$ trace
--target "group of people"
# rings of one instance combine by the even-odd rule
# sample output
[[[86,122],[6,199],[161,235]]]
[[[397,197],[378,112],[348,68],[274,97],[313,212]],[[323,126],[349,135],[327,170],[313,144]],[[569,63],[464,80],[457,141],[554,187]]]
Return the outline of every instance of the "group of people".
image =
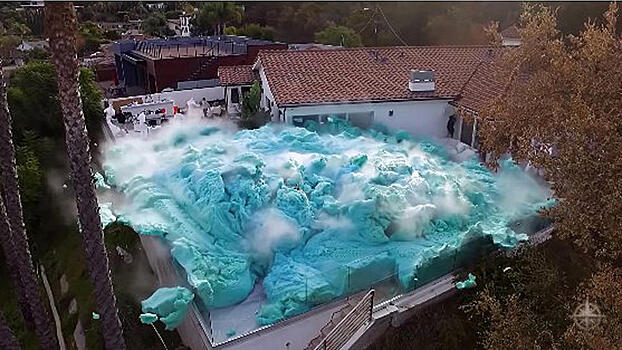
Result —
[[[201,110],[204,118],[211,118],[215,115],[221,116],[220,115],[222,111],[220,106],[216,106],[212,107],[205,97],[201,101],[197,103],[193,98],[187,101],[187,111],[190,112],[194,109],[195,110]]]

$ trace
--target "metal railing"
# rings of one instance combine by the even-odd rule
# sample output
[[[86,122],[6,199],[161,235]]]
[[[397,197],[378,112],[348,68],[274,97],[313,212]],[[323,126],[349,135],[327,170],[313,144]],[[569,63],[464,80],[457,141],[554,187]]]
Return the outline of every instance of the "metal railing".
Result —
[[[209,39],[200,39],[192,42],[174,41],[151,42],[147,41],[137,42],[135,50],[152,57],[157,58],[174,58],[189,57],[224,56],[242,54],[246,54],[248,50],[247,44],[239,42],[223,40]]]
[[[372,288],[350,311],[321,341],[315,348],[315,350],[339,350],[343,345],[347,343],[350,339],[360,328],[368,323],[372,320],[373,301],[374,295],[374,291]]]

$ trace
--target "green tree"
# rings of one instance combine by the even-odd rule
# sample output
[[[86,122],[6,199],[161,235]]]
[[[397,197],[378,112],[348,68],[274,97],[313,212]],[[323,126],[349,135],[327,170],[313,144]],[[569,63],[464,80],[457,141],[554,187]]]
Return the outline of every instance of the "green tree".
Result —
[[[491,157],[491,167],[504,154],[509,153],[518,161],[527,162],[543,170],[559,202],[548,213],[555,221],[554,237],[543,247],[529,248],[515,259],[498,259],[475,273],[484,280],[482,288],[465,309],[478,325],[482,345],[487,349],[509,348],[518,349],[548,348],[571,349],[622,349],[622,294],[619,287],[622,282],[622,271],[619,267],[622,256],[621,224],[617,218],[622,209],[622,183],[619,175],[622,171],[622,123],[619,117],[622,106],[622,72],[618,60],[622,52],[622,40],[616,30],[617,6],[612,2],[601,24],[587,23],[580,35],[566,37],[559,32],[553,10],[541,5],[525,4],[520,24],[521,46],[505,52],[499,63],[497,77],[507,88],[478,117],[483,148]],[[578,304],[588,299],[598,305],[606,318],[600,326],[587,332],[577,329],[570,317]],[[504,265],[512,268],[501,270]]]
[[[243,97],[242,106],[242,116],[251,116],[258,112],[260,105],[261,93],[261,89],[258,81],[254,81],[252,86],[249,92]]]
[[[274,38],[275,32],[273,28],[259,25],[259,24],[252,23],[246,25],[243,27],[236,30],[236,35],[243,35],[254,39],[273,40]],[[229,27],[226,28],[229,29]]]
[[[6,97],[6,87],[0,70],[0,180],[2,188],[2,200],[0,200],[0,227],[3,249],[6,255],[8,249],[12,250],[11,254],[7,254],[7,259],[13,259],[18,272],[19,280],[14,284],[18,286],[19,293],[23,293],[30,309],[30,314],[34,322],[36,332],[40,342],[40,349],[58,349],[57,341],[52,330],[52,324],[46,307],[41,298],[41,293],[30,250],[28,239],[25,228],[18,182],[18,171],[16,162],[11,123],[11,118]]]
[[[208,33],[213,33],[219,35],[224,33],[227,25],[231,24],[235,25],[241,23],[243,18],[244,12],[243,7],[239,6],[232,2],[210,2],[202,5],[196,19],[196,25],[201,32]]]
[[[80,68],[79,83],[80,95],[84,114],[86,121],[86,126],[89,133],[90,137],[96,140],[100,137],[102,132],[101,123],[103,112],[101,103],[103,96],[101,89],[97,85],[95,79],[95,74],[91,69],[85,68]]]
[[[57,97],[57,91],[55,74],[54,69],[51,63],[46,61],[32,61],[25,66],[15,71],[12,75],[8,92],[8,99],[11,112],[15,115],[20,115],[13,122],[14,132],[19,139],[23,134],[25,130],[31,130],[42,136],[49,136],[56,137],[62,135],[62,124],[58,121],[59,113],[59,107]]]
[[[9,64],[12,62],[4,61],[4,59],[11,57],[13,52],[16,50],[21,41],[20,41],[19,37],[12,35],[0,35],[0,58],[2,58],[4,63],[5,62]]]
[[[53,139],[62,139],[63,133],[62,119],[60,117],[60,107],[58,99],[58,91],[54,66],[48,61],[33,60],[13,73],[11,80],[11,86],[8,91],[8,99],[11,112],[21,117],[13,119],[13,128],[17,139],[21,140],[25,131],[29,130],[34,132],[41,137],[49,137]],[[100,124],[103,112],[100,103],[102,96],[96,85],[94,73],[86,68],[82,68],[80,82],[81,96],[85,109],[84,113],[90,133],[94,137],[100,134]]]
[[[238,124],[241,127],[249,129],[254,129],[265,125],[269,120],[269,115],[260,109],[261,89],[259,82],[255,80],[250,90],[242,99],[242,116]]]
[[[347,47],[357,47],[361,46],[361,38],[353,29],[343,26],[332,25],[327,27],[321,31],[315,33],[315,41],[319,43],[331,45],[337,45]]]
[[[16,157],[20,191],[25,212],[31,213],[35,210],[28,209],[38,204],[43,194],[45,183],[44,175],[36,150],[37,137],[31,132],[27,132],[21,145],[17,147]]]
[[[165,12],[165,17],[168,19],[177,19],[181,16],[183,11],[181,10],[170,10]]]
[[[473,269],[478,281],[478,288],[465,296],[466,302],[464,309],[477,326],[481,344],[486,349],[494,350],[502,348],[523,349],[531,349],[535,346],[549,349],[555,345],[572,321],[568,317],[571,307],[568,303],[573,297],[574,289],[580,280],[589,276],[589,271],[579,255],[567,244],[561,241],[555,240],[538,247],[525,247],[514,256],[499,255],[486,258]]]
[[[234,26],[227,26],[224,31],[224,34],[227,35],[242,35],[241,32],[241,28],[240,30]]]
[[[145,34],[158,37],[162,37],[174,35],[174,31],[169,28],[166,17],[160,12],[155,12],[145,20],[142,24],[142,30]]]
[[[32,60],[45,60],[49,59],[49,53],[46,49],[37,47],[34,47],[34,48],[26,53],[25,62],[27,63],[31,61]]]
[[[103,34],[101,30],[96,23],[89,21],[88,22],[81,24],[78,34],[78,41],[80,49],[80,54],[92,53],[98,51],[103,41]]]
[[[103,38],[105,38],[107,40],[113,41],[121,39],[121,35],[120,35],[119,31],[115,30],[108,30],[103,33]]]
[[[622,269],[614,267],[610,265],[604,265],[596,272],[591,277],[582,287],[581,290],[574,299],[576,305],[583,303],[588,299],[598,307],[604,317],[598,327],[592,329],[588,332],[580,330],[574,325],[568,328],[563,337],[564,345],[564,349],[587,349],[591,350],[614,349],[618,349],[622,348],[622,291],[620,287],[622,284]]]
[[[585,349],[619,349],[622,345],[622,293],[619,287],[622,282],[622,269],[592,261],[590,256],[576,252],[569,243],[554,238],[540,246],[522,248],[515,257],[502,255],[489,258],[475,267],[474,272],[478,277],[478,288],[471,292],[465,292],[462,297],[468,303],[462,308],[476,326],[480,344],[486,349]],[[604,317],[600,326],[587,332],[578,329],[570,316],[578,305],[585,302],[587,298],[599,308]]]
[[[12,22],[8,29],[8,32],[13,34],[16,35],[22,36],[26,36],[31,34],[31,30],[26,24],[18,22]]]
[[[600,258],[620,261],[622,257],[622,221],[617,219],[622,211],[622,125],[620,114],[622,107],[622,71],[620,64],[622,53],[622,36],[616,32],[617,8],[614,2],[605,14],[603,24],[587,23],[583,32],[576,36],[564,37],[556,27],[556,19],[552,10],[541,5],[526,5],[521,20],[521,47],[506,51],[500,61],[498,79],[508,88],[479,115],[481,148],[491,155],[491,166],[495,165],[498,158],[509,152],[518,162],[527,162],[544,171],[558,202],[548,213],[556,222],[556,233],[561,237],[569,240]]]

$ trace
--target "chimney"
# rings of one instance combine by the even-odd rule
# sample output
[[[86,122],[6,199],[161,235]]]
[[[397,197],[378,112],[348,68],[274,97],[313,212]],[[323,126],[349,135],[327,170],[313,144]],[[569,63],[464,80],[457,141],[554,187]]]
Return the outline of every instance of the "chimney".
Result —
[[[434,71],[430,70],[410,70],[410,79],[408,87],[411,92],[416,92],[435,91],[435,82]]]

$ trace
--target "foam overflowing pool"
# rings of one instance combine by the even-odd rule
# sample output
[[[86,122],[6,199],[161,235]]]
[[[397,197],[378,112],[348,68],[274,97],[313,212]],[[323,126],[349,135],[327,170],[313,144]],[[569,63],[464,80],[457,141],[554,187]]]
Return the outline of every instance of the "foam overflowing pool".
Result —
[[[105,149],[105,182],[124,195],[124,200],[105,206],[101,216],[107,221],[116,219],[129,225],[142,234],[160,236],[170,244],[172,256],[186,272],[189,285],[207,308],[225,307],[244,301],[258,282],[263,285],[267,301],[256,316],[258,324],[268,324],[305,311],[311,307],[364,288],[393,275],[403,289],[411,288],[431,261],[453,254],[467,242],[490,237],[497,245],[511,247],[527,237],[510,230],[509,223],[534,213],[548,203],[549,191],[509,161],[504,162],[499,173],[492,173],[473,159],[459,163],[452,161],[442,146],[431,141],[416,140],[403,133],[389,135],[375,131],[362,131],[337,120],[322,126],[312,125],[307,129],[271,124],[256,130],[238,130],[227,124],[178,123],[168,126],[144,139],[123,139]]]

